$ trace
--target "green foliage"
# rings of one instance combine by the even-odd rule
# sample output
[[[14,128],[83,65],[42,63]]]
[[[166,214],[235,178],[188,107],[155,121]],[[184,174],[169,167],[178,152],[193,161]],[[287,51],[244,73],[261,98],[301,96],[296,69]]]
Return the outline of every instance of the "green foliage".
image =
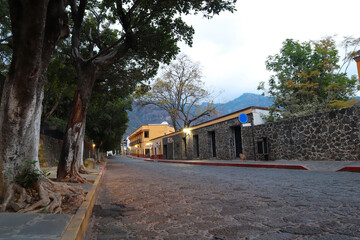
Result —
[[[53,58],[51,62],[48,67],[47,74],[46,72],[47,81],[44,88],[44,96],[43,105],[42,120],[47,122],[48,118],[51,116],[56,119],[60,119],[64,120],[67,119],[72,102],[72,100],[76,87],[76,72],[72,64],[70,57],[70,41],[64,41],[59,44],[54,53]]]
[[[28,187],[32,185],[34,183],[38,181],[43,179],[50,174],[46,171],[43,171],[39,170],[35,167],[36,165],[36,161],[28,160],[27,161],[22,167],[22,170],[20,174],[19,175],[15,177],[15,181],[20,185],[24,187]]]
[[[104,101],[92,102],[89,107],[87,115],[86,131],[86,135],[90,138],[94,140],[95,144],[105,151],[114,149],[118,147],[121,143],[122,137],[125,132],[127,128],[128,117],[126,111],[131,109],[132,101],[128,99],[123,99],[119,98],[117,99]]]
[[[62,132],[63,133],[65,132],[67,124],[66,118],[60,118],[55,116],[51,116],[45,121],[48,125],[52,126],[56,126],[56,129]]]
[[[5,77],[7,74],[8,68],[10,64],[11,60],[12,50],[12,44],[11,23],[9,14],[9,10],[8,1],[0,1],[0,102],[2,93],[3,85],[5,81]]]
[[[12,52],[12,40],[11,25],[8,1],[0,1],[0,74],[4,76],[5,76],[9,65],[10,65],[11,58]]]
[[[284,42],[279,54],[269,56],[266,62],[266,69],[275,73],[268,81],[269,89],[267,89],[267,94],[274,99],[274,104],[271,108],[271,114],[268,120],[275,120],[279,118],[287,118],[311,114],[345,106],[349,106],[357,89],[356,85],[357,81],[356,76],[347,77],[346,73],[340,71],[338,51],[335,42],[332,38],[328,37],[317,41],[301,42],[289,39]],[[261,83],[258,88],[265,91],[265,83]],[[282,109],[281,115],[275,109]]]

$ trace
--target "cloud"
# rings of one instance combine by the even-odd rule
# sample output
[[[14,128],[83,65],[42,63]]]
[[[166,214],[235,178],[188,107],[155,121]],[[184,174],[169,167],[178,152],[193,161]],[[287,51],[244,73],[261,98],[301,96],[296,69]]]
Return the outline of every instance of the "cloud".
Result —
[[[229,100],[237,97],[246,92],[259,93],[256,89],[260,81],[267,81],[271,73],[265,70],[265,62],[268,56],[278,53],[282,43],[287,38],[293,38],[301,41],[318,40],[323,37],[336,35],[339,43],[344,36],[360,37],[358,14],[360,7],[360,0],[348,0],[339,1],[331,0],[304,0],[300,1],[278,0],[271,1],[261,0],[253,1],[238,1],[236,13],[222,13],[210,20],[205,19],[200,16],[186,16],[185,21],[193,26],[195,30],[193,48],[181,44],[182,51],[203,66],[204,81],[210,86],[224,90],[224,100]],[[356,75],[355,63],[351,63],[349,71]]]

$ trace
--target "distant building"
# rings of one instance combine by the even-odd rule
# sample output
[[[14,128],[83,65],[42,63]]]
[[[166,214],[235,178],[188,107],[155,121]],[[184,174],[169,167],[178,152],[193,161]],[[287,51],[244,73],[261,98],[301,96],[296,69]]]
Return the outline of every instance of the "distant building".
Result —
[[[153,156],[152,149],[152,143],[149,139],[160,137],[158,136],[163,136],[175,132],[174,128],[170,126],[167,122],[164,122],[160,124],[155,124],[143,125],[130,134],[129,138],[130,142],[130,154],[133,156],[150,158],[152,154]]]

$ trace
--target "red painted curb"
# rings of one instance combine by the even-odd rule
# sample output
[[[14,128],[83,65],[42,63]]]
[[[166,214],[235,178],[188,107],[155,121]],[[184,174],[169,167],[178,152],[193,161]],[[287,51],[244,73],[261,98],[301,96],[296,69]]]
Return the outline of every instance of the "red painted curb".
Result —
[[[353,166],[355,167],[349,166],[347,167],[345,167],[337,171],[339,172],[340,171],[355,172],[360,172],[360,167],[357,167]]]
[[[168,161],[158,160],[158,162],[167,163],[178,163],[185,164],[202,165],[221,166],[243,167],[249,167],[268,168],[288,169],[303,170],[309,170],[308,168],[301,165],[289,165],[269,164],[251,164],[231,163],[220,163],[200,162],[195,162],[175,161]],[[154,160],[146,160],[144,161],[154,162]]]

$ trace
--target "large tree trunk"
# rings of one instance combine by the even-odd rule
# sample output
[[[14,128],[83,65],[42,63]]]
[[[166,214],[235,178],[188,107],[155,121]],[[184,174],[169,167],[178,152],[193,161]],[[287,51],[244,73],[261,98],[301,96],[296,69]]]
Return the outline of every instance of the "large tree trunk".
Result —
[[[97,66],[91,63],[82,62],[77,64],[77,74],[79,78],[76,92],[74,98],[73,105],[70,117],[68,121],[67,128],[65,132],[61,155],[57,171],[57,179],[63,180],[68,176],[70,177],[70,181],[78,182],[82,182],[85,180],[79,175],[79,170],[81,166],[82,156],[82,145],[84,137],[86,115],[88,106],[98,70]]]
[[[4,83],[0,108],[0,178],[1,182],[0,187],[0,198],[3,198],[7,187],[14,182],[16,176],[22,173],[22,166],[26,165],[28,160],[35,161],[34,169],[39,171],[38,153],[40,130],[40,124],[43,95],[43,89],[45,81],[45,73],[56,43],[63,35],[63,27],[64,7],[61,0],[40,0],[36,1],[24,0],[13,0],[9,2],[12,26],[13,40],[13,55],[8,75]]]

